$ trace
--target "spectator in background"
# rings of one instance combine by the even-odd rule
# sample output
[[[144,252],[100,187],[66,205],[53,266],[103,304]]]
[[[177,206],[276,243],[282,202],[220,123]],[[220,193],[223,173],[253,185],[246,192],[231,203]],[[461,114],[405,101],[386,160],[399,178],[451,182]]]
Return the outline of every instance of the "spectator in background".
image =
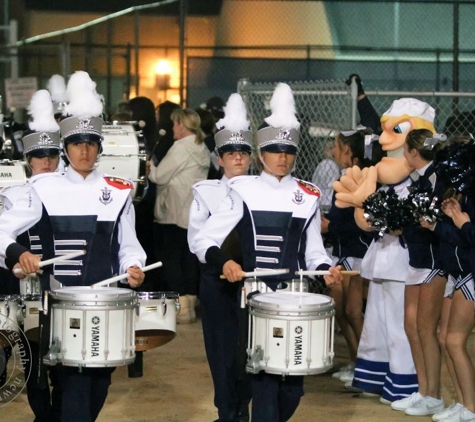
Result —
[[[171,117],[173,111],[180,108],[178,104],[168,101],[159,104],[156,109],[158,134],[159,134],[158,142],[151,155],[156,167],[164,157],[168,151],[174,144],[173,129],[173,124]]]
[[[109,119],[112,122],[127,122],[132,120],[132,111],[130,105],[128,101],[121,101],[117,106],[114,114],[111,115]]]
[[[135,97],[129,101],[130,108],[132,115],[132,120],[137,121],[139,126],[141,129],[143,134],[146,153],[150,154],[156,144],[158,136],[155,113],[155,107],[152,101],[146,97]]]
[[[163,262],[163,280],[166,290],[179,292],[180,297],[181,311],[177,318],[178,323],[190,323],[196,320],[195,308],[197,300],[199,277],[199,268],[197,259],[189,250],[187,239],[187,233],[190,207],[193,200],[192,185],[207,178],[210,162],[209,152],[204,142],[204,136],[199,115],[192,109],[177,109],[172,112],[173,130],[175,142],[166,155],[157,166],[150,159],[150,169],[149,180],[157,185],[157,193],[155,207],[155,214],[154,235],[157,240],[161,236],[164,246],[163,255],[157,257]]]
[[[380,118],[365,93],[361,79],[358,74],[351,74],[346,81],[346,85],[351,85],[352,80],[354,79],[356,83],[358,88],[357,95],[357,106],[360,117],[360,124],[364,126],[372,129],[374,133],[378,134],[382,133]]]
[[[325,157],[317,166],[312,177],[312,183],[318,186],[321,191],[320,209],[327,211],[331,208],[333,191],[333,182],[339,179],[341,172],[340,168],[333,158],[334,140],[330,140],[325,143],[325,149],[324,153]]]
[[[224,118],[224,107],[225,103],[224,102],[221,98],[217,96],[213,96],[207,100],[204,108],[212,114],[215,119],[215,123],[216,122],[221,119]]]
[[[195,110],[200,117],[201,121],[201,128],[205,135],[204,143],[205,143],[210,153],[211,163],[207,179],[221,179],[220,167],[218,163],[218,158],[215,151],[215,141],[214,137],[216,130],[216,122],[215,118],[211,112],[200,108]]]

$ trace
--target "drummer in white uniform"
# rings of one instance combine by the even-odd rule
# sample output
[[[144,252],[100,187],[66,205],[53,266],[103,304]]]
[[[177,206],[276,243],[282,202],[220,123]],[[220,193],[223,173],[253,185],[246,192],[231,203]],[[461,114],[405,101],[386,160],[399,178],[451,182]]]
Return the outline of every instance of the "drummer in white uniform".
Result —
[[[24,273],[30,274],[39,270],[39,258],[15,241],[17,235],[31,227],[43,218],[49,223],[51,229],[39,233],[43,246],[43,260],[66,251],[86,248],[87,254],[73,261],[45,268],[44,275],[52,272],[56,280],[66,286],[89,285],[118,274],[127,273],[129,286],[136,287],[143,282],[144,274],[140,268],[145,264],[146,256],[135,235],[134,214],[130,193],[133,186],[132,182],[120,178],[101,175],[96,170],[97,162],[101,149],[102,137],[101,133],[102,121],[98,116],[102,113],[102,103],[95,89],[95,84],[86,72],[77,72],[71,76],[68,86],[70,102],[64,110],[71,116],[61,121],[60,126],[65,153],[71,163],[65,174],[51,173],[37,176],[31,184],[34,189],[28,192],[6,219],[0,217],[0,255],[19,263]],[[61,372],[61,420],[86,422],[95,420],[104,404],[111,379],[112,368],[83,368],[81,372],[75,367],[60,366],[54,368]],[[50,288],[44,282],[42,288]]]
[[[239,283],[225,283],[218,276],[222,273],[212,266],[204,264],[201,269],[200,300],[202,321],[206,352],[214,384],[214,403],[218,410],[219,421],[249,421],[248,405],[251,400],[249,378],[243,371],[238,371],[238,347]],[[249,168],[252,140],[244,102],[239,94],[231,94],[225,109],[225,117],[217,122],[216,126],[220,129],[214,136],[216,144],[216,154],[224,176],[219,180],[204,180],[193,185],[194,200],[191,206],[188,230],[188,241],[191,252],[195,252],[195,238],[206,222],[210,215],[214,214],[231,189],[226,185],[231,178],[247,174]],[[224,248],[234,256],[239,256],[239,244],[233,243],[234,236],[229,236]],[[245,353],[243,349],[241,353],[245,360]]]
[[[310,183],[299,180],[291,176],[298,148],[300,124],[295,115],[295,105],[292,91],[287,84],[278,84],[271,100],[272,115],[267,118],[257,133],[258,154],[264,170],[259,176],[236,176],[227,183],[231,191],[219,208],[207,221],[204,228],[197,234],[193,248],[201,262],[206,262],[224,274],[230,283],[239,282],[243,276],[243,271],[262,269],[289,268],[291,274],[300,269],[319,270],[329,270],[330,275],[325,276],[325,281],[330,285],[341,281],[340,267],[333,268],[324,248],[320,232],[319,189]],[[303,377],[272,375],[262,372],[252,376],[252,422],[286,421],[293,415],[303,394]],[[223,241],[235,227],[239,236],[243,261],[242,267],[222,250]],[[282,281],[289,281],[293,275],[266,277],[265,282],[274,291]]]

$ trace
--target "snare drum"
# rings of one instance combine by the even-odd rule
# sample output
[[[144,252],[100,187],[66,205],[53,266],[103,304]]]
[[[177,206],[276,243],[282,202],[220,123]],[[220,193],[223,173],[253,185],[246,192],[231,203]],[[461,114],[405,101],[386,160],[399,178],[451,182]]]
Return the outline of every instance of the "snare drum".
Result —
[[[50,349],[43,360],[46,365],[53,365],[60,363],[65,366],[88,367],[110,367],[127,365],[133,362],[135,357],[134,314],[138,304],[135,292],[131,290],[122,288],[73,286],[54,290],[49,294],[51,326],[50,343]]]
[[[2,295],[0,298],[0,331],[13,331],[18,332],[19,326],[23,321],[21,311],[21,307],[20,305],[21,301],[19,295]]]
[[[169,342],[175,338],[176,334],[176,314],[180,311],[179,296],[176,292],[137,292],[140,305],[138,309],[138,315],[135,326],[135,346],[137,351],[143,351],[159,347]]]
[[[43,310],[42,303],[42,298],[41,294],[29,294],[21,297],[22,305],[23,329],[27,338],[32,341],[39,342],[39,313]]]
[[[334,305],[331,298],[323,295],[308,293],[284,292],[256,294],[249,301],[249,318],[248,359],[246,371],[252,373],[258,373],[262,370],[270,374],[293,375],[311,375],[325,372],[332,368],[334,353],[333,349],[334,311]]]
[[[139,196],[138,193],[143,190],[146,182],[145,173],[145,166],[146,154],[139,152],[139,145],[135,130],[133,126],[129,124],[120,124],[116,125],[104,125],[101,130],[104,137],[102,144],[103,150],[99,161],[98,172],[123,177],[129,179],[134,182],[134,188],[132,192],[132,198]]]
[[[40,279],[37,274],[31,274],[20,280],[20,294],[23,296],[32,296],[41,295],[41,286]]]

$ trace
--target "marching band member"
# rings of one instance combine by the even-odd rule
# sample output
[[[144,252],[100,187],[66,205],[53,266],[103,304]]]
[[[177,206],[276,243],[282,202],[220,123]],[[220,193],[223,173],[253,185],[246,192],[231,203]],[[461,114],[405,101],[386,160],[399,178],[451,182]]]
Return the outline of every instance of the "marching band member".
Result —
[[[215,395],[214,402],[218,410],[219,421],[244,421],[249,419],[248,407],[250,400],[250,387],[245,380],[240,381],[238,374],[238,337],[239,285],[235,283],[227,283],[219,278],[220,272],[210,265],[203,265],[200,287],[200,299],[205,347],[213,379]],[[191,207],[188,231],[188,241],[191,251],[195,253],[194,240],[210,215],[215,213],[219,205],[226,197],[230,190],[226,183],[233,177],[247,174],[249,168],[252,145],[252,139],[244,103],[239,94],[231,94],[225,109],[225,117],[215,124],[220,130],[214,135],[219,166],[224,170],[221,180],[205,180],[194,185],[194,200]],[[231,254],[237,252],[228,248]]]
[[[291,177],[298,148],[299,129],[300,125],[295,115],[295,104],[292,92],[287,84],[279,84],[275,89],[271,102],[272,115],[267,118],[257,133],[258,155],[264,169],[259,176],[236,176],[227,183],[231,191],[217,211],[210,216],[204,227],[196,236],[193,248],[201,262],[207,263],[224,274],[229,283],[239,282],[243,276],[243,270],[289,268],[291,274],[300,269],[329,269],[330,274],[324,277],[328,285],[341,281],[340,267],[330,267],[331,261],[324,248],[320,232],[319,191],[315,185]],[[273,421],[286,421],[293,415],[303,394],[303,376],[283,376],[262,373],[252,376],[252,422]],[[235,227],[239,236],[243,260],[242,266],[229,257],[222,249],[223,241]],[[281,276],[267,277],[265,283],[274,290],[285,278]]]
[[[54,118],[52,98],[47,90],[39,90],[33,95],[28,110],[32,118],[29,124],[30,131],[25,132],[23,138],[24,156],[31,171],[31,180],[37,175],[56,171],[59,163],[60,143],[59,125]],[[59,420],[59,415],[54,415],[50,402],[50,389],[37,381],[39,355],[38,342],[29,339],[31,354],[25,361],[25,373],[30,374],[27,380],[27,395],[29,404],[35,416],[35,421],[42,422],[53,420]],[[16,200],[21,200],[26,190],[30,189],[29,184],[21,186],[14,186],[3,189],[1,193],[1,200],[6,210],[15,209]],[[17,242],[33,250],[38,255],[42,255],[41,244],[36,225],[18,236]],[[25,274],[15,274],[9,273],[10,282],[15,284],[18,291],[18,278],[25,279]],[[55,393],[59,391],[56,387],[58,382],[53,373],[51,379]],[[6,262],[7,266],[11,267],[16,262]],[[52,400],[58,400],[57,393]]]
[[[41,220],[50,226],[40,230],[40,238],[43,245],[43,259],[60,254],[62,250],[86,249],[87,253],[80,259],[54,266],[53,273],[55,278],[65,286],[90,285],[119,273],[127,273],[129,286],[136,287],[143,282],[144,274],[140,268],[145,264],[145,254],[135,235],[133,207],[130,194],[133,184],[128,180],[100,175],[95,168],[101,149],[102,137],[101,133],[102,121],[98,116],[102,113],[102,103],[95,89],[95,84],[86,72],[77,72],[69,79],[68,90],[70,101],[64,111],[70,115],[59,123],[65,151],[70,163],[65,174],[50,173],[37,176],[31,183],[33,189],[29,190],[8,219],[0,218],[0,255],[19,263],[25,275],[38,271],[40,258],[15,241],[16,236]],[[59,371],[61,398],[61,420],[84,422],[95,421],[105,401],[113,368],[84,368],[80,371],[75,367],[60,366],[53,369]],[[50,289],[49,285],[43,277],[42,289]],[[42,274],[50,274],[51,269]]]

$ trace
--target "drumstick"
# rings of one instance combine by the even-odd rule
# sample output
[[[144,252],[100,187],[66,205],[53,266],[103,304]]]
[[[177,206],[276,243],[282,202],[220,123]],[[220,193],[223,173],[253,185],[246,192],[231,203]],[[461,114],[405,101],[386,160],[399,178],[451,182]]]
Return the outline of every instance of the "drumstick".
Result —
[[[269,270],[258,270],[251,272],[244,272],[244,270],[241,274],[243,278],[246,277],[252,277],[269,276],[285,274],[289,273],[289,269],[277,269],[273,270],[271,269]],[[226,279],[226,275],[220,275],[220,279]]]
[[[76,251],[68,254],[57,256],[53,258],[39,262],[39,268],[41,268],[48,265],[60,262],[69,260],[86,254],[86,250],[82,250],[80,251]],[[16,274],[21,273],[24,271],[20,268],[15,268],[13,271]]]
[[[311,275],[318,276],[331,275],[331,273],[327,270],[319,270],[309,271],[301,270],[294,273],[297,275],[308,275],[313,276]],[[343,270],[339,272],[343,275],[349,275],[351,276],[360,274],[360,271],[355,271]]]
[[[105,286],[117,281],[119,281],[128,277],[129,277],[129,273],[123,273],[125,274],[118,275],[104,280],[91,285],[90,287],[93,288]],[[163,266],[162,262],[159,261],[157,262],[149,265],[142,268],[140,269],[144,272]]]

